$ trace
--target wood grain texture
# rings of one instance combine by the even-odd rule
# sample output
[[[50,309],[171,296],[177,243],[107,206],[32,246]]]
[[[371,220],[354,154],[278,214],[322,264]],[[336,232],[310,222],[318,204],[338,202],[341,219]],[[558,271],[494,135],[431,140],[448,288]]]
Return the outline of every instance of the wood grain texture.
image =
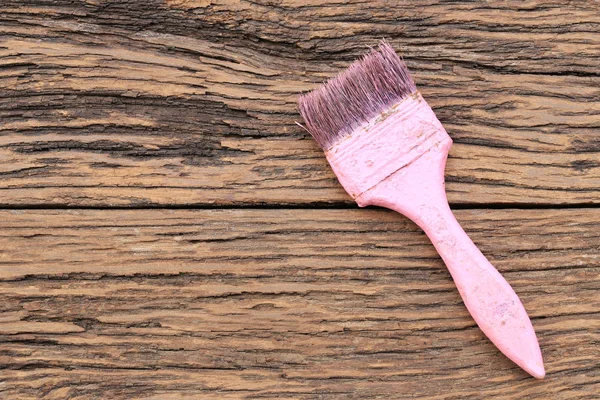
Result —
[[[0,13],[0,206],[113,207],[177,206],[350,203],[314,142],[294,122],[299,119],[295,104],[297,95],[338,72],[384,36],[403,54],[420,88],[455,141],[448,165],[449,200],[456,204],[597,204],[600,200],[600,141],[597,134],[600,124],[600,6],[594,1],[539,0],[510,5],[504,1],[468,2],[407,1],[403,2],[239,1],[176,0],[172,1],[45,0],[29,1],[3,0]]]
[[[0,319],[0,399],[372,399],[596,399],[600,389],[600,141],[600,3],[587,0],[475,1],[159,0],[1,0],[0,5],[0,208]],[[464,209],[455,213],[465,229],[521,296],[538,334],[549,374],[544,381],[535,381],[499,353],[474,324],[433,246],[416,226],[399,215],[379,209],[355,210],[313,140],[297,124],[296,97],[341,70],[384,37],[403,55],[419,87],[454,140],[447,169],[449,200]]]
[[[92,399],[99,398],[184,399],[207,398],[394,398],[463,399],[468,398],[593,399],[600,390],[600,301],[599,210],[460,210],[456,214],[476,243],[512,284],[529,311],[543,350],[548,374],[545,381],[536,381],[502,356],[477,328],[464,307],[450,277],[427,238],[415,225],[395,213],[381,210],[152,210],[0,211],[0,363],[2,367],[0,398]]]

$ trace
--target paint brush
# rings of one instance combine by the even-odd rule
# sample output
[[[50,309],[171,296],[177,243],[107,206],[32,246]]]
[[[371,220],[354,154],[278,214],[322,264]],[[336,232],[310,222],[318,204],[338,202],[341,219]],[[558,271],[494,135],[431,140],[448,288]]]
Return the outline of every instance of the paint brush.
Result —
[[[472,242],[456,220],[448,204],[445,191],[444,172],[447,157],[452,141],[432,110],[417,90],[406,66],[390,45],[383,41],[378,49],[374,49],[337,76],[329,80],[315,90],[301,96],[299,100],[299,109],[308,130],[324,151],[327,159],[343,187],[361,207],[372,205],[389,208],[410,218],[425,231],[447,266],[467,308],[480,328],[501,352],[534,377],[542,379],[545,375],[541,351],[531,322],[520,300],[508,283]]]

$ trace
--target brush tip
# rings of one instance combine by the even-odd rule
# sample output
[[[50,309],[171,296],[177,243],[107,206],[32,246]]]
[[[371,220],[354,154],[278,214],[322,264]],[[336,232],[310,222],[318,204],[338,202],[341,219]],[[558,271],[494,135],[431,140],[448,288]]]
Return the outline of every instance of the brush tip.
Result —
[[[391,46],[384,39],[377,49],[373,49],[359,60],[356,61],[345,70],[316,89],[299,97],[299,110],[305,121],[307,129],[322,148],[326,150],[359,127],[416,91],[416,87],[403,60],[399,57]]]

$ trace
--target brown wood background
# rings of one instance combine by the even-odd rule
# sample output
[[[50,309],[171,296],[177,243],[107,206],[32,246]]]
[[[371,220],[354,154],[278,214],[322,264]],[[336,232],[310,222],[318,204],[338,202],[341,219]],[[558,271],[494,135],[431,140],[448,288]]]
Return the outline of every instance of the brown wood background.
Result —
[[[600,388],[600,3],[594,0],[470,1],[175,0],[1,0],[0,13],[0,399],[376,399],[598,399]],[[359,210],[340,187],[315,142],[293,122],[300,119],[295,106],[297,96],[335,74],[384,37],[404,56],[423,94],[455,141],[446,170],[449,198],[467,232],[514,287],[531,315],[546,360],[547,379],[537,382],[509,361],[482,335],[466,311],[446,269],[425,235],[407,219],[382,209]]]

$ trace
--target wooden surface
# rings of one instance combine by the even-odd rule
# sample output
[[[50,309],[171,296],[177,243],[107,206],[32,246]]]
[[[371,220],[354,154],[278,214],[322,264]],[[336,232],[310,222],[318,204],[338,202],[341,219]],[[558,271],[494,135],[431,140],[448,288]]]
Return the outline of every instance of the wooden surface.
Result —
[[[0,316],[0,399],[197,399],[254,398],[597,399],[600,388],[600,5],[597,1],[451,2],[417,0],[391,1],[86,0],[3,0],[0,6]],[[384,36],[404,57],[418,86],[454,140],[447,169],[449,199],[465,229],[520,295],[537,330],[548,373],[545,381],[535,381],[501,355],[479,331],[465,309],[447,271],[424,234],[409,220],[383,209],[358,210],[338,184],[316,144],[294,121],[301,120],[294,106],[298,95],[334,75]]]

